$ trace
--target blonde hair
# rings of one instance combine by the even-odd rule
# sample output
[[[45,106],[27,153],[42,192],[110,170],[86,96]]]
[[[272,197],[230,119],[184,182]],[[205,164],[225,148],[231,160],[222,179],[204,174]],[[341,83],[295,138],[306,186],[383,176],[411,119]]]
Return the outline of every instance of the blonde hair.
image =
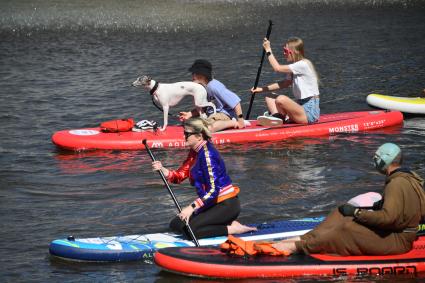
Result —
[[[208,127],[208,122],[205,120],[199,117],[193,117],[195,118],[190,118],[184,121],[184,127],[189,127],[193,129],[195,133],[203,134],[202,135],[205,140],[208,140],[212,138],[211,132],[210,131]]]
[[[293,51],[294,60],[297,61],[304,59],[304,44],[302,39],[297,37],[291,37],[287,40],[286,44],[287,44],[289,49]]]
[[[291,37],[287,40],[286,44],[287,44],[289,49],[293,51],[293,55],[295,63],[296,62],[302,60],[306,60],[312,69],[317,79],[318,83],[320,83],[320,79],[317,71],[314,65],[309,59],[305,58],[304,48],[304,44],[302,39],[297,37]]]

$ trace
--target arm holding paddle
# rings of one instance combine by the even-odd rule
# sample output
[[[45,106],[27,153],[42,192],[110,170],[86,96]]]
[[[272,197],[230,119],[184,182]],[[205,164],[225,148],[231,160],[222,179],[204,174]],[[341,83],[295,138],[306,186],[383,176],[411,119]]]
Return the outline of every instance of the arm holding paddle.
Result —
[[[272,51],[271,47],[270,42],[267,38],[264,38],[263,45],[263,47],[267,55],[269,62],[272,67],[274,71],[278,72],[287,73],[291,74],[292,72],[288,65],[280,65],[279,63],[273,54]],[[261,87],[252,88],[251,91],[253,93],[257,93],[275,91],[280,89],[289,87],[292,83],[292,79],[286,79],[276,83],[273,83],[267,86]]]
[[[155,171],[161,171],[170,183],[178,184],[182,182],[189,177],[189,172],[191,165],[194,161],[196,154],[192,151],[191,150],[186,159],[179,168],[175,170],[171,170],[164,167],[160,161],[153,161],[152,164],[152,169]]]
[[[162,165],[161,161],[153,161],[152,164],[152,169],[155,171],[162,171],[164,175],[168,180],[169,181],[173,183],[180,183],[188,177],[189,172],[189,168],[188,164],[191,162],[191,158],[188,158],[179,169],[175,170],[170,170],[166,168]],[[190,205],[185,207],[184,207],[178,215],[179,218],[183,221],[187,223],[188,223],[190,216],[192,215],[195,210],[195,208]]]
[[[278,82],[270,84],[270,85],[262,87],[258,87],[254,89],[251,89],[251,92],[254,93],[270,92],[278,90],[289,87],[292,83],[292,80],[284,80],[279,82]]]
[[[189,223],[189,220],[193,213],[194,213],[195,210],[196,209],[189,205],[182,209],[182,212],[178,214],[178,217],[183,221],[186,223]]]
[[[292,73],[292,70],[287,66],[289,65],[280,65],[276,58],[272,52],[271,45],[270,41],[266,38],[264,38],[263,43],[263,47],[267,55],[267,57],[271,66],[275,72],[286,73]]]
[[[158,171],[161,170],[166,178],[168,178],[169,174],[169,170],[162,165],[161,161],[153,161],[152,164],[152,168],[154,171]]]

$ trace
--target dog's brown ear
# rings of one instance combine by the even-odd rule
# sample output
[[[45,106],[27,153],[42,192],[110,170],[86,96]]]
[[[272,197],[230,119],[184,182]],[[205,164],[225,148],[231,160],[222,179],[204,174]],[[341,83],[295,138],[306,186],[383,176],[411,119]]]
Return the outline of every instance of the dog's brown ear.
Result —
[[[151,81],[152,79],[152,77],[151,76],[147,76],[148,81]]]

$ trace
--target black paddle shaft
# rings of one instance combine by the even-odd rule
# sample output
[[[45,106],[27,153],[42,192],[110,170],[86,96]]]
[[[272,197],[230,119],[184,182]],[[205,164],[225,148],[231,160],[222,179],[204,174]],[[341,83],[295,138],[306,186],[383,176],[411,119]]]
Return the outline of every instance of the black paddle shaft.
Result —
[[[266,53],[264,49],[263,47],[263,50],[262,55],[259,67],[257,73],[256,79],[254,85],[253,89],[257,88],[259,81],[260,76],[263,64],[264,58]],[[255,93],[252,93],[251,96],[249,107],[245,119],[248,120],[250,115],[251,109],[254,101],[255,95]],[[267,40],[268,38],[269,40],[272,29],[272,25],[273,25],[271,20],[269,20],[269,24],[266,36]]]
[[[162,171],[160,170],[158,170],[159,173],[164,183],[174,202],[180,214],[181,210],[182,211],[181,207],[167,181]],[[186,226],[193,241],[196,246],[198,247],[200,246],[198,241],[193,232],[189,224],[187,223],[186,222]],[[152,161],[156,161],[156,160],[147,143],[147,141],[145,138],[142,142],[144,145],[148,153],[152,160]]]

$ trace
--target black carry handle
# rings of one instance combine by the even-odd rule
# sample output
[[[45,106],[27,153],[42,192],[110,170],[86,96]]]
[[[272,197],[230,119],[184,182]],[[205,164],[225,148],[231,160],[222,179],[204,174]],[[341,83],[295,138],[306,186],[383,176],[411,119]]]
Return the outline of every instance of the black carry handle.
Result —
[[[166,179],[162,171],[160,170],[158,170],[159,173],[175,204],[180,214],[181,210],[182,211],[181,207],[178,202],[175,196]],[[186,224],[187,228],[192,239],[196,246],[198,247],[200,246],[198,241],[195,236],[189,224],[187,222]],[[147,141],[146,139],[143,139],[142,143],[143,143],[148,153],[152,160],[152,161],[156,161],[156,160],[153,154],[148,146]]]
[[[257,73],[256,79],[254,85],[253,89],[257,88],[259,81],[260,76],[263,64],[264,58],[266,53],[263,47],[263,50],[261,60]],[[248,120],[250,115],[251,109],[254,101],[255,95],[255,93],[253,93],[252,92],[249,106],[245,119]],[[271,20],[269,20],[269,24],[266,36],[267,40],[269,39],[271,32],[272,28],[272,24],[273,25]]]

